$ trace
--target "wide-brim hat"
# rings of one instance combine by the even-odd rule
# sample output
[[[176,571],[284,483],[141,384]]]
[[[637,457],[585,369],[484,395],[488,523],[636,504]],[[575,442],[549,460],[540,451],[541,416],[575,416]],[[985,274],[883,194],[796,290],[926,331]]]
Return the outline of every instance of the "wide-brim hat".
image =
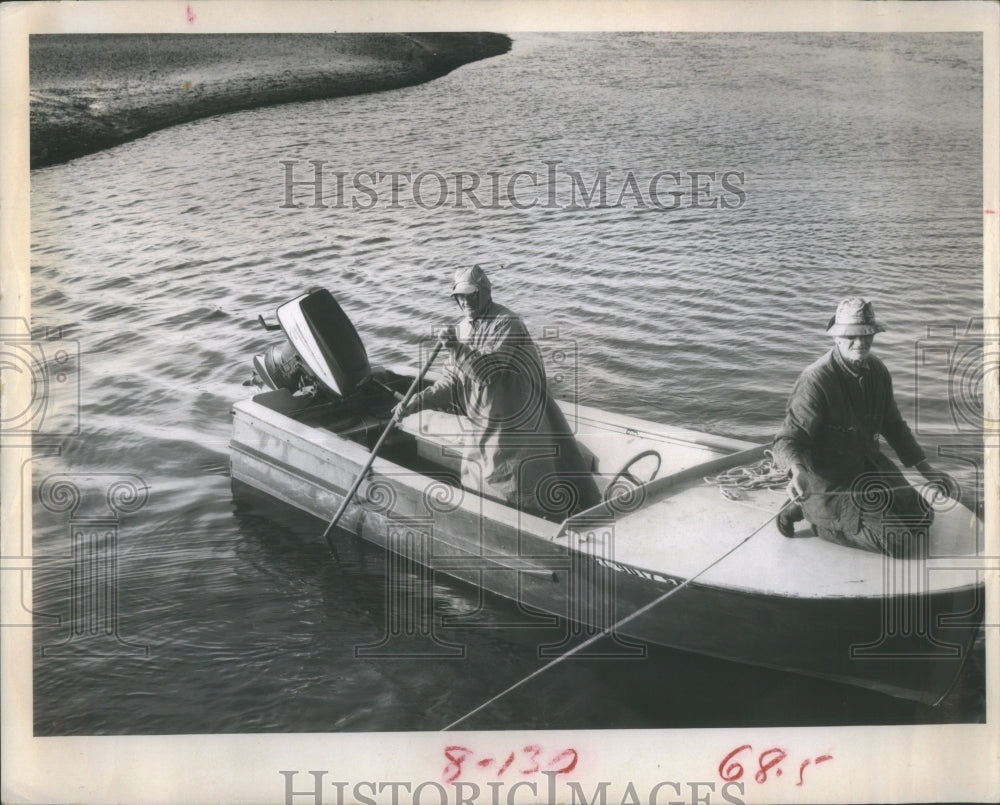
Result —
[[[467,295],[490,289],[490,283],[488,278],[485,273],[479,265],[475,265],[469,268],[460,268],[455,272],[453,288],[450,295]]]
[[[834,336],[847,336],[872,335],[886,331],[884,327],[876,320],[872,304],[864,299],[857,297],[843,299],[839,304],[836,313],[829,321],[827,331]]]

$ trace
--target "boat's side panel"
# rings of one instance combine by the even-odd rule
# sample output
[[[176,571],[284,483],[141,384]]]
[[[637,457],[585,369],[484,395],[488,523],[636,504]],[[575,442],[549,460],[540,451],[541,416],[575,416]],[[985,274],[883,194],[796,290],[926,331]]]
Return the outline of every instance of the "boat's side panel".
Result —
[[[439,476],[414,471],[378,457],[373,463],[342,526],[384,546],[390,524],[399,523],[437,528],[443,537],[436,550],[443,556],[483,553],[488,539],[493,541],[492,553],[502,556],[520,552],[520,544],[527,540],[548,553],[562,550],[550,540],[558,528],[556,524],[479,497],[454,485],[443,471]],[[336,509],[370,455],[362,446],[327,431],[303,425],[259,405],[241,403],[235,406],[231,456],[231,477],[324,519]]]
[[[575,635],[595,634],[619,624],[617,635],[732,660],[847,682],[932,703],[946,693],[961,670],[982,618],[983,588],[975,585],[930,593],[922,590],[909,579],[900,587],[887,580],[882,595],[855,597],[794,597],[754,594],[706,585],[620,563],[587,545],[576,543],[553,550],[521,538],[522,551],[536,554],[522,559],[529,566],[520,572],[495,568],[463,573],[433,559],[427,564],[523,604],[588,625]],[[581,533],[579,537],[594,544],[603,538],[598,525],[592,533]],[[511,548],[486,538],[484,553]],[[603,642],[601,650],[629,654],[629,649]],[[632,617],[651,604],[655,604],[642,615]]]
[[[975,587],[933,594],[887,594],[881,597],[819,599],[758,596],[691,583],[622,628],[622,632],[659,644],[733,660],[840,681],[934,704],[950,688],[962,668],[981,622],[983,588]],[[653,594],[643,579],[618,577],[616,612],[624,618]]]
[[[233,434],[230,446],[232,478],[268,493],[317,517],[326,518],[334,512],[366,455],[362,448],[342,438],[300,425],[263,407],[242,402],[234,408]],[[344,528],[353,529],[359,513],[356,506],[345,514]],[[331,445],[324,442],[334,440],[342,458],[336,461],[330,461]]]

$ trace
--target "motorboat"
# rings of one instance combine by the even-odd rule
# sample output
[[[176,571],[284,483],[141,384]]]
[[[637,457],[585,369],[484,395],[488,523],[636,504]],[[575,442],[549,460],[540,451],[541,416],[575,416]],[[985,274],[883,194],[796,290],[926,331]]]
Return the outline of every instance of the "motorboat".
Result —
[[[768,461],[767,446],[649,421],[567,400],[558,401],[603,495],[601,502],[559,520],[520,510],[461,486],[460,461],[472,425],[460,412],[420,411],[394,424],[391,411],[418,374],[372,364],[353,322],[327,290],[317,289],[279,305],[276,324],[261,323],[282,338],[252,360],[260,391],[234,404],[230,468],[234,485],[278,499],[327,523],[339,508],[338,534],[346,531],[416,565],[513,600],[519,607],[565,618],[627,646],[647,642],[734,661],[835,680],[931,704],[939,703],[957,681],[982,626],[985,594],[980,563],[982,523],[973,512],[954,500],[937,501],[925,551],[904,560],[835,544],[815,537],[805,522],[791,539],[780,534],[774,520],[789,498],[782,484],[754,482],[754,470]]]

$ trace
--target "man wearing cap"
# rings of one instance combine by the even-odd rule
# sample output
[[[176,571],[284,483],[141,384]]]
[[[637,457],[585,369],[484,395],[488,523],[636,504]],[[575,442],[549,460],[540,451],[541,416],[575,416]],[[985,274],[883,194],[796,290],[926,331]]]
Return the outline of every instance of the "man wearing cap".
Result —
[[[934,513],[924,499],[907,481],[896,465],[878,449],[878,436],[883,435],[906,467],[912,466],[947,495],[957,493],[956,483],[949,475],[930,466],[895,404],[890,374],[882,361],[870,354],[874,335],[886,329],[876,321],[871,303],[856,297],[842,300],[826,329],[834,336],[835,347],[801,373],[791,393],[783,426],[773,442],[775,461],[790,470],[789,492],[794,502],[779,513],[777,525],[782,534],[792,537],[796,520],[807,519],[821,538],[894,556],[908,555],[916,548],[915,533],[930,527]]]
[[[558,520],[601,502],[598,488],[561,409],[548,392],[543,361],[521,318],[492,299],[491,283],[479,265],[457,270],[451,293],[465,317],[457,326],[446,327],[439,337],[452,358],[443,378],[414,396],[404,409],[401,403],[395,410],[397,419],[420,409],[453,410],[465,415],[474,427],[462,456],[462,486],[525,511]]]

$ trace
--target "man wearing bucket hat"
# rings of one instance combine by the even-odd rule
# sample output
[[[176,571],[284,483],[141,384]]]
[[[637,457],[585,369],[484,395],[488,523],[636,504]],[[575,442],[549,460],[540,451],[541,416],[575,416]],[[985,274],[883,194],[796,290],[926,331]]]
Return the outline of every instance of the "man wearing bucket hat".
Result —
[[[558,520],[601,502],[599,490],[561,409],[548,392],[543,361],[521,318],[504,306],[493,301],[491,282],[479,265],[456,270],[451,295],[465,316],[457,326],[446,327],[439,338],[452,357],[447,371],[439,381],[415,395],[406,406],[398,405],[395,414],[397,418],[422,409],[453,410],[465,415],[471,425],[463,452],[462,486],[532,513]]]
[[[925,478],[949,496],[958,492],[953,478],[930,465],[895,404],[890,374],[882,361],[870,354],[874,336],[885,329],[876,319],[871,303],[855,296],[841,301],[826,330],[834,337],[835,347],[803,372],[792,389],[783,426],[774,440],[775,461],[790,471],[789,491],[794,502],[779,513],[777,528],[786,536],[793,536],[796,520],[807,519],[820,537],[839,543],[902,557],[918,549],[915,534],[930,527],[934,513],[923,497],[909,484],[896,465],[878,449],[878,436],[884,436],[904,466],[916,468]]]

